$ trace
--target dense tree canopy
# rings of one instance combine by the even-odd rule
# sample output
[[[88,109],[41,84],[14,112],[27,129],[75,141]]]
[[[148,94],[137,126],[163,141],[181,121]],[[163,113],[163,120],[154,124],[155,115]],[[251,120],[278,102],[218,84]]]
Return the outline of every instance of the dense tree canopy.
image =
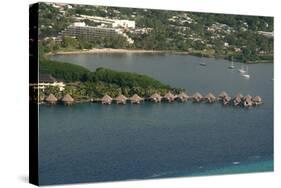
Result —
[[[66,82],[85,81],[89,79],[90,79],[92,73],[90,71],[83,67],[77,65],[66,63],[59,62],[47,60],[48,59],[41,59],[39,65],[39,73],[42,74],[49,74],[55,77],[56,78],[64,80]]]
[[[39,20],[39,34],[40,42],[46,52],[55,52],[61,50],[65,51],[79,49],[104,48],[129,48],[153,50],[187,51],[193,55],[228,58],[229,56],[233,56],[238,60],[242,60],[246,62],[256,60],[266,59],[273,60],[273,38],[267,37],[257,31],[273,32],[273,18],[260,16],[248,16],[220,14],[171,11],[141,9],[97,6],[75,5],[70,9],[66,8],[62,11],[48,4],[40,3]],[[137,29],[144,28],[150,29],[149,32],[140,33],[132,31],[124,31],[128,36],[134,40],[134,44],[128,44],[125,37],[120,36],[110,37],[102,37],[92,41],[88,41],[80,37],[75,38],[63,37],[61,42],[49,40],[43,41],[44,37],[56,36],[68,26],[75,21],[77,15],[82,15],[99,16],[117,19],[126,19],[135,21]],[[82,20],[90,26],[96,26],[100,24],[87,19]]]
[[[130,96],[136,93],[142,96],[149,96],[156,92],[162,94],[163,94],[170,90],[177,92],[181,91],[182,89],[173,88],[145,75],[135,74],[137,73],[122,72],[114,71],[109,69],[103,68],[97,68],[95,72],[92,72],[80,66],[72,64],[53,61],[41,59],[39,65],[39,74],[49,74],[53,76],[58,79],[62,80],[67,83],[79,82],[78,87],[76,84],[72,85],[72,84],[66,86],[64,93],[69,93],[77,98],[90,97],[100,97],[104,95],[104,94],[108,94],[114,97],[121,93],[125,94],[126,96]],[[61,96],[62,94],[54,88],[50,88],[46,90],[46,94],[52,93],[56,93],[56,96]]]

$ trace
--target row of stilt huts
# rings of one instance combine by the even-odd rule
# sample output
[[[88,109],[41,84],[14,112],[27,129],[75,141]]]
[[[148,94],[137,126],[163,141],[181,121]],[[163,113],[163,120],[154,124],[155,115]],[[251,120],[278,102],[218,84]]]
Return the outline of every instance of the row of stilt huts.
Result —
[[[48,94],[50,95],[47,97],[46,97],[45,101],[50,104],[55,104],[59,102],[61,102],[67,105],[73,104],[75,101],[69,94],[67,94],[60,99],[60,100],[52,94]]]
[[[231,97],[223,90],[217,97],[211,93],[209,93],[205,96],[201,95],[198,91],[191,96],[189,96],[184,92],[174,95],[171,91],[162,96],[160,94],[156,93],[147,98],[140,97],[139,95],[135,94],[131,97],[127,97],[121,94],[115,98],[110,97],[109,95],[105,95],[99,99],[93,99],[90,101],[105,104],[110,104],[114,103],[119,104],[125,104],[129,102],[133,104],[139,104],[145,101],[151,101],[156,103],[165,102],[171,103],[175,101],[178,101],[183,103],[188,101],[192,101],[195,103],[202,103],[200,102],[211,103],[220,102],[224,105],[229,105],[245,107],[249,107],[262,104],[262,100],[260,96],[253,97],[249,95],[244,96],[238,93],[235,97]],[[68,105],[74,103],[75,101],[68,93],[62,98],[60,100],[61,102]],[[59,101],[52,93],[44,100],[50,104],[54,104]]]

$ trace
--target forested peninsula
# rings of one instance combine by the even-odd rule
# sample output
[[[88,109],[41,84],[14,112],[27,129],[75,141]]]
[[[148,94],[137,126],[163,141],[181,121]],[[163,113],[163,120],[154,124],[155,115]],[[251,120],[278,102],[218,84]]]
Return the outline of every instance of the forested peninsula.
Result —
[[[64,82],[65,84],[64,90],[60,91],[58,87],[53,86],[49,86],[44,89],[44,91],[40,90],[39,93],[39,98],[43,99],[52,94],[56,96],[56,98],[60,98],[69,93],[76,101],[88,100],[103,97],[101,96],[107,95],[115,97],[121,94],[127,96],[131,96],[135,94],[144,97],[148,97],[154,93],[158,93],[163,95],[169,91],[176,93],[178,93],[185,90],[184,89],[178,88],[173,88],[170,86],[152,78],[148,76],[135,73],[127,72],[122,72],[116,71],[102,67],[98,68],[93,72],[81,66],[62,62],[54,61],[47,59],[39,59],[39,75],[50,75],[58,81]]]

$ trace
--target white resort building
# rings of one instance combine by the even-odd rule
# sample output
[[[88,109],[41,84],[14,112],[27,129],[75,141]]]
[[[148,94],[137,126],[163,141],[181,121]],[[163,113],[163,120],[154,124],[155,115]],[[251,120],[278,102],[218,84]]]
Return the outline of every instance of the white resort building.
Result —
[[[30,86],[31,86],[35,89],[42,90],[44,92],[45,88],[51,86],[60,88],[59,89],[59,91],[63,91],[65,89],[65,85],[64,82],[60,81],[58,81],[53,77],[51,75],[41,74],[39,76],[39,82],[37,83],[30,84]]]
[[[103,17],[93,16],[83,15],[78,16],[80,17],[75,17],[76,20],[84,20],[86,19],[92,21],[96,23],[104,24],[108,26],[108,27],[115,28],[129,28],[134,29],[135,27],[135,21],[127,20],[112,19]]]
[[[133,44],[134,42],[127,34],[122,31],[124,30],[120,28],[116,28],[100,27],[89,26],[87,25],[83,22],[76,22],[64,29],[61,33],[62,36],[81,37],[85,39],[86,40],[93,41],[99,38],[104,37],[121,36],[125,38],[129,44]]]

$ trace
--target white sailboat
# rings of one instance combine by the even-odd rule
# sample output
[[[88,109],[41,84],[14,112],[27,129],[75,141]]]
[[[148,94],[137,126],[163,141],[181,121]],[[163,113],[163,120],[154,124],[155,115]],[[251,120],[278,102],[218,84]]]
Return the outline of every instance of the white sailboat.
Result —
[[[233,60],[233,56],[232,58],[231,65],[227,68],[232,69],[234,69],[235,68]]]
[[[245,72],[244,68],[242,64],[240,69],[237,70],[241,73],[244,74],[246,71]]]
[[[246,72],[243,74],[241,75],[244,77],[248,79],[250,78],[250,75],[248,73],[248,65],[246,68]]]

